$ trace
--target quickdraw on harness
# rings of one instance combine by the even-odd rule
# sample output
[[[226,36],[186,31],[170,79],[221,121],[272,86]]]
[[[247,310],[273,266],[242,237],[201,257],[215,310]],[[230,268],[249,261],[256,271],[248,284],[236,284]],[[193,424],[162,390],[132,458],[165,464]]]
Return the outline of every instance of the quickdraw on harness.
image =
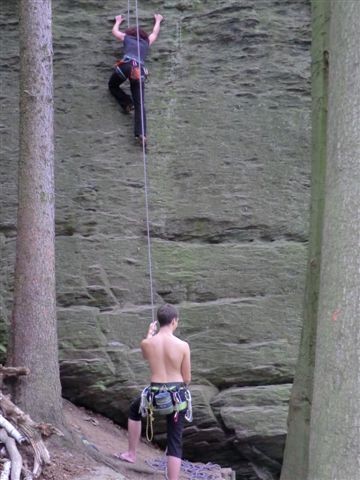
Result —
[[[185,418],[188,422],[192,422],[192,403],[190,391],[185,387],[170,386],[164,385],[160,387],[154,386],[148,386],[142,391],[139,411],[143,417],[147,417],[146,426],[146,437],[149,442],[151,442],[153,438],[153,430],[154,414],[165,415],[174,414],[174,421],[177,422],[179,416],[179,412],[186,410]],[[182,396],[181,392],[184,392],[184,400],[180,397]]]

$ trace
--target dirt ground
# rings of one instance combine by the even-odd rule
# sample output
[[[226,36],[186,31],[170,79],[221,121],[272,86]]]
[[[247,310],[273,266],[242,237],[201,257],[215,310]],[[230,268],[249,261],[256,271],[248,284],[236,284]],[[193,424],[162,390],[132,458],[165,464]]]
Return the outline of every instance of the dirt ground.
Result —
[[[147,462],[162,461],[164,457],[164,453],[152,445],[148,444],[146,440],[142,440],[139,447],[137,460],[135,464],[131,464],[117,460],[113,455],[127,450],[127,431],[114,424],[111,420],[65,401],[64,406],[66,421],[74,436],[80,442],[91,452],[91,457],[81,448],[74,448],[70,451],[63,447],[49,448],[53,463],[45,469],[42,480],[160,480],[164,480],[164,474],[150,466]],[[214,478],[222,479],[231,478],[231,473],[219,469]],[[182,472],[180,479],[185,480],[190,478],[189,474]]]

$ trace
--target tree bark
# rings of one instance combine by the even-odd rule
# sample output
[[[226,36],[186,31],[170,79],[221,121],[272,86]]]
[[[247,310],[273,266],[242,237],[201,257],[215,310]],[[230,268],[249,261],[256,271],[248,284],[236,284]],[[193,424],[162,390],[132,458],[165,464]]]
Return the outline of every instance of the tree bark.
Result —
[[[18,187],[18,211],[14,302],[11,337],[11,365],[16,366],[24,366],[30,369],[30,376],[20,377],[15,388],[15,401],[36,420],[43,420],[59,425],[62,421],[62,404],[59,374],[55,287],[54,174],[53,95],[51,0],[20,0],[20,153]]]
[[[1,470],[0,480],[8,480],[10,475],[11,463],[11,461],[10,460],[6,460],[1,462],[2,464],[2,472]]]
[[[324,209],[326,158],[326,141],[328,97],[328,36],[330,17],[329,0],[312,0],[312,157],[311,186],[311,204],[310,227],[308,261],[305,291],[302,334],[300,343],[298,360],[290,402],[288,422],[288,432],[281,475],[281,480],[306,479],[308,473],[310,422],[310,415],[313,391],[318,303],[320,276],[322,233]]]
[[[360,389],[360,188],[360,130],[359,126],[360,98],[360,28],[360,2],[356,0],[341,1],[331,0],[329,91],[326,188],[318,322],[317,332],[313,403],[311,413],[309,471],[308,480],[319,480],[358,479],[360,470],[360,411],[359,407]]]

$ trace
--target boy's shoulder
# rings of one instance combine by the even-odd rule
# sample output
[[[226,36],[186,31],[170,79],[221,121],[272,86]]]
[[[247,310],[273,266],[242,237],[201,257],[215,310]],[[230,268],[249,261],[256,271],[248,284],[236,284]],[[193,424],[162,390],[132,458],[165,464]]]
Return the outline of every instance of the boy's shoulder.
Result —
[[[188,342],[177,337],[173,337],[177,340],[175,341],[184,348],[189,348],[189,346]]]

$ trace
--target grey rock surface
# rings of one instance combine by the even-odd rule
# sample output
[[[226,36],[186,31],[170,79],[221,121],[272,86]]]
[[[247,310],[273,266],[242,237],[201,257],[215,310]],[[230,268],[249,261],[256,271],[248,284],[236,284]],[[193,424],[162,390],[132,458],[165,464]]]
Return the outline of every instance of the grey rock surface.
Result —
[[[192,345],[194,422],[185,429],[185,454],[190,460],[217,461],[236,468],[241,479],[277,478],[286,431],[285,423],[289,385],[292,380],[300,331],[306,250],[309,189],[310,71],[309,1],[245,0],[220,0],[215,2],[150,0],[140,3],[140,17],[150,29],[152,12],[161,11],[166,17],[158,42],[153,47],[148,63],[150,78],[146,88],[149,134],[147,162],[155,303],[171,302],[180,306],[180,335]],[[145,222],[143,166],[141,152],[132,139],[132,117],[122,115],[106,88],[112,65],[120,55],[120,45],[111,36],[112,18],[127,9],[114,0],[59,0],[54,3],[54,50],[56,129],[57,278],[61,372],[65,396],[108,415],[125,425],[129,401],[149,379],[138,346],[151,317]],[[16,174],[18,151],[18,44],[16,2],[0,0],[1,46],[0,279],[0,314],[2,327],[10,320],[16,228]],[[163,442],[163,432],[160,425],[157,440]]]

